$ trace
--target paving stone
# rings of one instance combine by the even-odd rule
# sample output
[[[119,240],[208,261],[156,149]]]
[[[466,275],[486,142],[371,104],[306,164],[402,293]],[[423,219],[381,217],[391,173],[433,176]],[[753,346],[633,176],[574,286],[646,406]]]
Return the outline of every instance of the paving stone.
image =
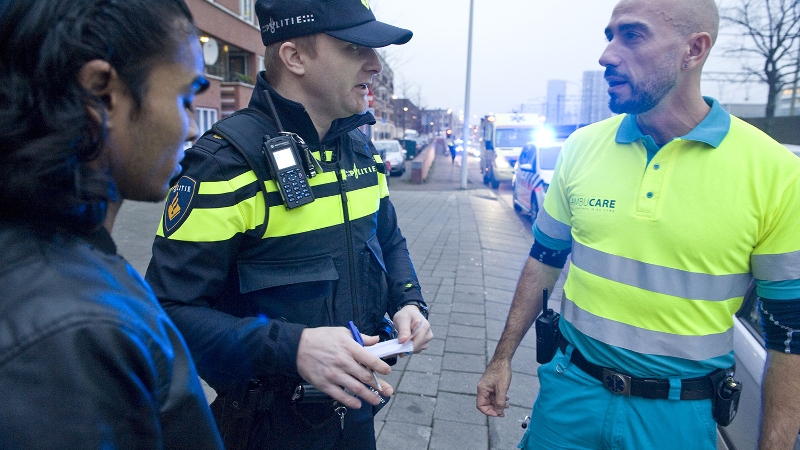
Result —
[[[517,445],[520,441],[526,430],[521,427],[525,416],[530,415],[531,409],[512,406],[504,411],[505,417],[501,418],[493,417],[488,417],[489,435],[490,450],[505,450],[516,449]]]
[[[377,448],[384,450],[399,450],[422,449],[427,449],[431,438],[432,428],[427,426],[417,425],[404,422],[387,421],[383,426],[377,440]]]
[[[483,337],[486,335],[485,327],[481,326],[469,326],[454,324],[450,324],[448,327],[448,332],[447,336],[464,337],[468,338]]]
[[[505,290],[499,289],[492,287],[487,287],[484,289],[485,297],[488,301],[504,303],[510,305],[513,299],[514,290]]]
[[[440,382],[440,375],[438,374],[427,373],[408,371],[404,371],[400,383],[395,392],[423,395],[434,397],[437,395]]]
[[[518,279],[514,279],[487,275],[484,278],[484,285],[491,288],[500,290],[509,291],[513,292],[516,288]]]
[[[487,425],[487,417],[476,408],[476,395],[467,395],[442,392],[437,397],[434,415],[434,419],[443,419],[443,420],[483,425]]]
[[[431,435],[429,450],[468,450],[484,449],[488,448],[488,425],[479,425],[436,419],[434,425]],[[410,449],[414,447],[406,447]]]
[[[445,342],[445,352],[465,353],[470,354],[480,355],[482,356],[486,354],[485,347],[486,339],[477,339],[449,336]]]
[[[434,329],[434,339],[431,340],[427,349],[423,353],[434,355],[443,356],[445,349],[445,336],[436,335],[438,334]],[[408,359],[407,357],[403,359]]]
[[[535,362],[536,360],[536,351],[535,347],[519,346],[516,351],[513,359],[512,360],[512,372],[517,373],[524,373],[530,375],[537,375],[537,371],[539,364]]]
[[[485,371],[486,365],[484,355],[475,355],[460,353],[446,353],[444,356],[440,366],[442,370],[447,370],[478,373],[481,374]]]
[[[471,314],[458,312],[454,312],[450,314],[449,319],[450,324],[462,325],[469,326],[484,326],[485,319],[483,314]]]
[[[500,337],[505,326],[505,319],[501,320],[496,320],[487,318],[485,321],[486,323],[486,335],[488,339],[499,340]]]
[[[540,386],[539,381],[537,376],[530,375],[522,373],[513,373],[512,377],[512,381],[508,391],[509,404],[524,407],[530,408],[537,397]]]
[[[391,409],[385,417],[385,421],[401,422],[427,426],[431,426],[433,419],[434,409],[439,399],[433,397],[403,393],[399,393],[394,395],[391,401]],[[383,412],[382,409],[379,414]]]
[[[504,322],[506,321],[510,307],[510,304],[490,301],[486,301],[485,306],[485,314],[487,319],[491,319],[500,320]]]
[[[449,317],[450,313],[440,313],[438,305],[431,305],[431,308],[429,310],[429,316],[428,320],[432,327],[441,325],[446,327],[449,323]]]
[[[429,311],[434,311],[438,314],[449,315],[452,310],[452,302],[434,302],[428,302]]]
[[[469,303],[460,302],[452,304],[451,311],[452,312],[470,313],[477,314],[484,314],[485,308],[484,304],[480,303]]]
[[[473,395],[477,395],[477,384],[482,374],[451,371],[443,370],[440,375],[440,379],[438,389],[441,392],[447,392],[468,394]]]
[[[423,353],[414,354],[409,357],[409,361],[406,370],[410,370],[416,372],[439,374],[441,372],[443,365],[443,356],[438,356],[429,354],[426,352],[421,352]]]

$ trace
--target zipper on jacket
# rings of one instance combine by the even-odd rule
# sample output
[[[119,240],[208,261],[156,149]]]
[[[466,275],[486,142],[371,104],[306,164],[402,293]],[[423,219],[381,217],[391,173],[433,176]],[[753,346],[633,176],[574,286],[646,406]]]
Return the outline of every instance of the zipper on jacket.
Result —
[[[355,258],[352,241],[352,233],[349,215],[349,209],[347,203],[347,197],[346,193],[347,189],[345,181],[342,176],[341,162],[337,162],[336,167],[336,176],[339,183],[342,206],[347,243],[350,281],[351,301],[353,312],[353,320],[358,324],[358,316],[357,305],[355,263]]]

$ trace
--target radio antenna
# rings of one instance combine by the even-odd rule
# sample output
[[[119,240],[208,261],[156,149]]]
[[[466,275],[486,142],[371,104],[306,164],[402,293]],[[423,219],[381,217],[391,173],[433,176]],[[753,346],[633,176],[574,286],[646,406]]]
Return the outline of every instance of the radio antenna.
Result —
[[[264,90],[263,93],[267,101],[270,108],[271,113],[276,123],[276,126],[279,133],[284,133],[283,129],[282,124],[278,116],[277,112],[270,94],[269,94],[268,90]]]

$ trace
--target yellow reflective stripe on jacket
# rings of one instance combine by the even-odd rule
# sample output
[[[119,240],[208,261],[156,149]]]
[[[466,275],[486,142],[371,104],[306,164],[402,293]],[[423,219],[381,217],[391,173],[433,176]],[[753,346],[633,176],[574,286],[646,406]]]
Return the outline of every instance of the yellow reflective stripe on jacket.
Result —
[[[205,181],[201,182],[198,190],[198,194],[203,195],[210,195],[231,193],[249,184],[257,181],[256,173],[251,170],[230,180],[224,181]]]
[[[272,238],[293,235],[343,224],[344,218],[340,195],[317,198],[312,203],[288,211],[283,205],[274,205],[270,207],[270,211],[265,238]],[[352,221],[376,213],[380,206],[380,185],[376,185],[347,192],[349,217]],[[278,187],[270,180],[267,184],[268,190],[276,191]],[[312,179],[316,180],[319,176]]]
[[[253,229],[263,223],[264,217],[264,207],[263,194],[259,191],[255,196],[230,206],[215,208],[193,208],[185,222],[171,235],[169,239],[194,242],[216,242],[230,239],[237,234]],[[162,223],[159,223],[158,236],[164,236]]]

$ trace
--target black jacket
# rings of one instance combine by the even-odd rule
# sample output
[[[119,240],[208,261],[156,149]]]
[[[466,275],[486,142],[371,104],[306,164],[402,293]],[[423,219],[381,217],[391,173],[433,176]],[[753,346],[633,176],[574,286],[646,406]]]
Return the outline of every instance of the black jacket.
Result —
[[[151,449],[221,449],[222,445],[187,349],[179,333],[139,275],[117,254],[112,239],[104,229],[84,238],[63,232],[40,232],[23,225],[0,222],[0,350],[0,449],[98,449],[102,448]]]
[[[181,179],[170,194],[153,248],[153,256],[146,277],[155,293],[186,338],[202,377],[214,388],[223,391],[231,384],[255,378],[266,379],[284,378],[297,379],[296,354],[301,332],[307,326],[344,326],[352,319],[364,334],[373,334],[385,312],[392,316],[405,301],[423,301],[417,278],[386,187],[383,165],[374,147],[356,127],[375,121],[369,113],[336,120],[322,142],[303,106],[279,96],[268,86],[261,73],[250,103],[256,118],[270,115],[263,91],[270,92],[285,130],[299,134],[321,161],[323,172],[310,180],[316,201],[288,212],[271,180],[261,155],[262,134],[276,131],[269,118],[261,121],[262,127],[248,134],[255,122],[239,115],[224,119],[185,154]],[[250,137],[239,143],[245,156],[226,138],[232,129]],[[264,196],[269,207],[265,219]]]

